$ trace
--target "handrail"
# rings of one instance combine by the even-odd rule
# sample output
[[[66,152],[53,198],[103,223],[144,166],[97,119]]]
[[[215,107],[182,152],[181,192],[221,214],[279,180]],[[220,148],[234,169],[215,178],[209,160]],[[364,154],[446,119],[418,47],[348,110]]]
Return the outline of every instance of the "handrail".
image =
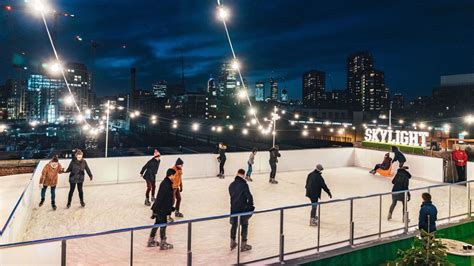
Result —
[[[96,233],[72,235],[50,238],[12,243],[4,244],[0,244],[0,248],[5,248],[35,244],[54,242],[64,240],[82,238],[98,236],[132,231],[148,229],[165,226],[170,226],[184,224],[201,222],[248,215],[273,212],[283,210],[313,206],[313,203],[306,203],[304,204],[293,205],[261,210],[256,211],[222,215],[198,218],[187,220],[177,221],[169,223],[131,227],[111,230]],[[401,191],[380,193],[363,196],[358,196],[319,202],[318,204],[320,205],[357,200],[374,197],[377,197],[396,194],[401,194],[406,192],[430,189],[430,188],[445,187],[467,183],[472,183],[474,180],[469,180],[455,183],[441,184],[423,187]]]

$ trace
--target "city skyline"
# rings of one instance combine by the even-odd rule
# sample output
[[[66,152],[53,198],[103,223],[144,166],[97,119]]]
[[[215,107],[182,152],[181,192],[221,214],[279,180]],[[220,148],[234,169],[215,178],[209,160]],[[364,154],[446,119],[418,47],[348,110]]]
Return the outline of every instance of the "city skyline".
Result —
[[[241,62],[244,76],[253,90],[257,81],[264,80],[268,82],[270,77],[285,78],[284,82],[279,81],[280,89],[287,88],[290,98],[301,98],[302,83],[300,75],[311,69],[319,69],[327,73],[327,90],[346,89],[347,70],[345,63],[349,55],[360,50],[365,50],[371,53],[378,68],[385,72],[386,84],[393,93],[400,92],[410,98],[421,95],[431,95],[432,88],[438,85],[440,75],[472,73],[474,69],[474,54],[470,48],[474,43],[474,38],[468,32],[473,23],[468,15],[474,7],[467,1],[455,4],[441,3],[427,7],[416,5],[407,10],[403,5],[394,6],[367,1],[346,9],[339,3],[324,4],[316,12],[315,3],[291,4],[280,1],[270,4],[245,1],[226,1],[233,11],[229,19],[229,24]],[[213,11],[214,2],[178,4],[165,1],[159,5],[163,8],[149,10],[133,3],[119,2],[116,8],[103,13],[101,8],[106,1],[97,1],[84,6],[57,0],[54,5],[63,7],[65,11],[75,14],[74,18],[59,18],[57,33],[59,51],[65,61],[85,63],[91,70],[95,79],[95,91],[99,96],[129,91],[129,67],[137,67],[137,88],[150,90],[153,83],[164,79],[171,83],[179,83],[181,76],[181,53],[184,58],[186,82],[188,89],[205,89],[209,75],[218,76],[221,63],[231,58],[221,26]],[[0,35],[8,53],[1,57],[13,63],[12,50],[17,53],[26,52],[24,63],[34,70],[42,63],[51,59],[52,55],[39,19],[27,14],[25,4],[21,3],[10,12],[6,20],[7,31]],[[4,80],[15,75],[12,67],[4,63],[0,68],[0,78]],[[123,22],[123,13],[140,18]],[[374,23],[384,11],[384,23]],[[91,41],[98,43],[96,50],[91,47]],[[28,47],[31,42],[38,45]],[[262,12],[268,20],[261,17]],[[303,16],[294,16],[300,12]]]

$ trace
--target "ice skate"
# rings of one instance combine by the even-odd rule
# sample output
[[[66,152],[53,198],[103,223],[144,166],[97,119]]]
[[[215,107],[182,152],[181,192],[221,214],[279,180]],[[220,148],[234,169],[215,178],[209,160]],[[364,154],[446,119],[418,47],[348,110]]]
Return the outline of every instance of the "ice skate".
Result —
[[[235,249],[237,246],[237,244],[235,240],[231,240],[230,245],[230,247],[231,251]]]
[[[169,243],[166,242],[166,238],[162,239],[160,246],[160,250],[164,250],[173,249],[173,245]]]
[[[241,245],[241,252],[243,252],[248,251],[252,249],[252,246],[247,244],[246,240],[245,242],[244,240]]]
[[[45,199],[41,199],[40,204],[39,202],[39,207],[43,206]]]
[[[81,202],[80,205],[83,207],[85,207],[86,203],[85,205],[85,202]]]
[[[174,222],[174,219],[170,216],[167,217],[167,222],[169,223]]]
[[[52,209],[55,211],[57,208],[58,207],[54,204],[56,203],[52,203]]]
[[[310,221],[310,226],[317,226],[318,224],[317,218],[311,218]]]
[[[153,197],[151,197],[151,202],[154,202],[155,200],[155,198]]]
[[[387,219],[389,222],[392,218],[392,213],[389,213],[387,217]]]
[[[150,237],[148,240],[147,247],[155,247],[160,246],[160,243],[154,239],[156,238],[154,237]]]
[[[71,203],[67,203],[66,209],[67,208],[68,210],[71,206]]]
[[[175,212],[175,217],[181,217],[179,218],[184,217],[184,215],[178,211]]]
[[[147,199],[145,199],[144,205],[149,206],[151,206],[151,202]]]

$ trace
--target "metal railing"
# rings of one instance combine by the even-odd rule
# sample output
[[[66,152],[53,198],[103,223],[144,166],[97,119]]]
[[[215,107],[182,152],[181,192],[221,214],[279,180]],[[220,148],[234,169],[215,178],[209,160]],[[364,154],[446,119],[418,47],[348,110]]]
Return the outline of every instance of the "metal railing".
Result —
[[[133,227],[107,231],[90,234],[82,234],[28,241],[0,245],[0,250],[30,245],[55,242],[61,242],[61,265],[66,265],[66,261],[68,245],[69,240],[130,232],[130,265],[133,265],[134,259],[134,232],[141,230],[156,228],[167,226],[187,225],[187,238],[186,257],[187,265],[193,265],[192,235],[193,225],[197,223],[204,223],[214,220],[227,219],[231,217],[237,217],[238,222],[237,241],[237,252],[236,265],[242,264],[240,250],[241,243],[240,230],[241,217],[248,215],[260,215],[266,213],[279,213],[278,248],[278,254],[266,257],[259,257],[258,259],[244,262],[245,263],[252,263],[272,259],[278,259],[279,263],[284,263],[286,256],[309,251],[315,251],[319,253],[321,249],[342,245],[347,246],[353,246],[374,241],[379,240],[386,234],[390,234],[390,236],[408,234],[412,228],[418,225],[410,225],[408,206],[409,201],[408,196],[408,192],[425,191],[430,192],[435,189],[448,187],[448,216],[437,220],[442,221],[447,220],[449,224],[453,218],[466,217],[471,219],[472,209],[472,202],[470,190],[472,180],[450,184],[441,184],[417,188],[404,191],[381,193],[342,199],[338,199],[315,203],[302,204],[249,212],[235,214],[223,215],[187,220],[177,221],[171,223]],[[303,249],[289,252],[285,252],[285,234],[284,225],[285,212],[294,209],[306,208],[312,206],[317,206],[317,237],[312,245]],[[345,202],[349,203],[349,235],[345,239],[327,243],[321,245],[321,209],[331,205]],[[372,198],[378,198],[378,232],[370,234],[368,233],[358,237],[355,236],[356,223],[354,216],[354,203],[359,200]],[[403,227],[382,231],[382,197],[397,194],[403,194]],[[466,187],[466,195],[467,209],[460,214],[452,216],[452,187],[455,186],[462,189],[462,185]],[[358,243],[355,241],[367,239]]]

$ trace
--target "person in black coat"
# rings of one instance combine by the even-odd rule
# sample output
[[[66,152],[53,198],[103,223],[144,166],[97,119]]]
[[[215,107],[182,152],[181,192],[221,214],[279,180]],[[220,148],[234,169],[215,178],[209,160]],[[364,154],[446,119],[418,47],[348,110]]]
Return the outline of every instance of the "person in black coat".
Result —
[[[409,188],[409,179],[411,178],[411,174],[406,170],[410,169],[406,166],[398,169],[396,174],[392,181],[393,186],[392,191],[392,192],[396,192],[408,190]],[[392,214],[395,207],[397,203],[397,201],[401,201],[403,205],[402,212],[404,217],[406,207],[404,197],[405,199],[405,193],[392,193],[392,203],[390,207],[389,212],[387,219],[390,220],[392,219]],[[410,194],[411,193],[407,192],[407,201],[410,200]]]
[[[174,176],[176,172],[174,169],[168,169],[166,175],[166,176],[160,184],[160,185],[156,199],[152,207],[151,208],[153,212],[152,219],[155,219],[155,224],[167,224],[167,217],[174,211],[173,202],[173,192],[172,183]],[[162,226],[160,229],[160,235],[161,243],[155,240],[156,234],[158,228],[154,227],[151,231],[150,236],[148,242],[148,247],[160,246],[160,249],[164,250],[173,248],[172,244],[167,243],[166,238],[166,226]]]
[[[70,189],[68,195],[67,208],[70,208],[72,199],[74,192],[76,186],[77,186],[80,200],[81,207],[85,207],[84,197],[83,192],[83,184],[85,177],[85,171],[92,182],[93,176],[89,167],[87,163],[83,158],[83,152],[78,149],[75,154],[74,158],[73,158],[65,172],[66,173],[70,173],[69,176]]]
[[[394,157],[392,163],[399,162],[399,168],[403,167],[404,163],[406,162],[406,158],[402,152],[400,151],[398,147],[394,146],[392,146],[392,152],[394,152]]]
[[[431,195],[428,193],[423,193],[422,196],[423,202],[420,209],[419,216],[419,223],[418,225],[420,230],[423,230],[429,233],[433,232],[437,230],[436,226],[437,214],[438,213],[437,209],[432,203],[431,199]]]
[[[376,166],[369,172],[374,175],[375,175],[377,170],[380,169],[384,170],[388,170],[392,164],[392,158],[391,158],[389,153],[386,153],[384,157],[384,159],[382,163],[380,164],[376,164]]]
[[[275,147],[270,148],[269,153],[270,151],[270,157],[269,162],[271,169],[269,182],[272,184],[278,184],[278,181],[275,180],[277,168],[278,158],[282,156],[281,155],[279,151],[279,146],[277,145],[273,146]]]
[[[148,161],[142,168],[140,172],[141,178],[142,176],[145,180],[147,185],[146,193],[145,194],[146,197],[144,205],[149,206],[151,205],[149,198],[150,194],[151,191],[151,201],[153,202],[155,199],[156,179],[156,175],[158,171],[160,163],[161,157],[160,153],[156,152],[153,158]]]
[[[245,212],[253,212],[255,209],[253,201],[253,197],[251,193],[248,185],[245,179],[245,170],[239,169],[236,176],[234,181],[230,184],[229,189],[231,208],[231,214],[235,214]],[[249,223],[248,222],[251,216],[252,215],[243,215],[245,216],[240,216],[241,234],[242,241],[241,246],[241,251],[249,251],[252,247],[247,244],[248,227]],[[230,217],[231,229],[231,242],[230,246],[231,250],[237,247],[236,236],[237,229],[238,223],[238,217]]]
[[[219,163],[219,174],[216,176],[222,179],[225,177],[224,174],[224,168],[226,160],[226,152],[227,146],[223,143],[219,143],[218,148],[218,153],[219,155],[217,159]]]
[[[312,204],[312,207],[310,215],[310,226],[317,226],[318,219],[316,214],[317,208],[317,204],[321,196],[321,191],[324,190],[328,194],[331,199],[332,195],[324,180],[322,176],[323,166],[320,164],[318,164],[315,170],[308,175],[306,182],[306,195],[310,200]]]

